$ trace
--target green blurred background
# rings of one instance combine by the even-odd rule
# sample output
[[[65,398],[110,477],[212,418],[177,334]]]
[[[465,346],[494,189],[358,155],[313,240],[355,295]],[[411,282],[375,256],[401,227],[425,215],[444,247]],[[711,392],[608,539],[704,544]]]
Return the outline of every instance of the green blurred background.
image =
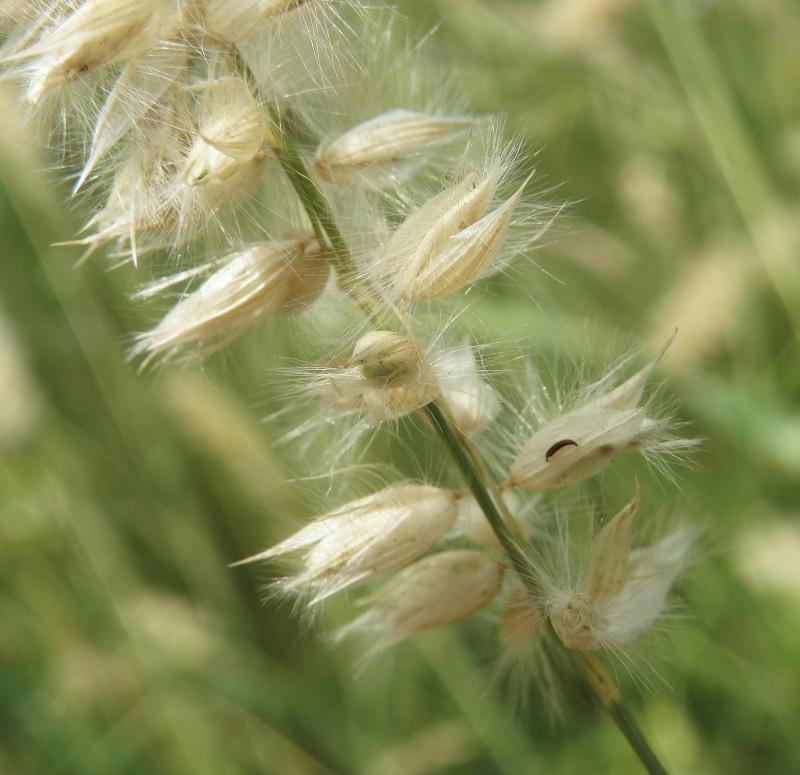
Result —
[[[227,567],[287,532],[290,515],[310,513],[307,498],[273,450],[273,429],[261,420],[282,401],[269,375],[285,345],[280,332],[260,332],[202,366],[172,367],[141,375],[124,359],[132,334],[153,321],[126,297],[134,281],[128,268],[110,272],[99,256],[75,270],[76,250],[49,246],[74,236],[82,222],[63,205],[68,193],[27,135],[5,120],[0,127],[0,211],[3,261],[0,312],[0,773],[20,774],[263,773],[633,773],[641,771],[617,731],[580,691],[571,695],[569,721],[555,728],[534,696],[526,712],[514,712],[503,691],[490,683],[493,642],[480,618],[417,638],[358,671],[354,643],[330,649],[318,632],[305,633],[286,606],[261,605],[262,569]],[[476,111],[507,112],[509,133],[523,133],[537,155],[541,186],[572,206],[537,258],[540,267],[521,266],[493,283],[475,306],[488,327],[520,339],[548,357],[560,348],[606,349],[611,339],[659,344],[677,324],[681,332],[664,364],[689,434],[705,440],[693,468],[680,471],[680,508],[705,527],[704,556],[684,587],[684,617],[660,654],[654,692],[621,674],[622,684],[654,748],[674,773],[800,773],[800,447],[800,56],[800,6],[793,0],[453,0],[400,2],[413,34],[440,23],[432,48],[446,67],[465,67]],[[670,484],[656,478],[642,483],[650,503],[677,501]]]

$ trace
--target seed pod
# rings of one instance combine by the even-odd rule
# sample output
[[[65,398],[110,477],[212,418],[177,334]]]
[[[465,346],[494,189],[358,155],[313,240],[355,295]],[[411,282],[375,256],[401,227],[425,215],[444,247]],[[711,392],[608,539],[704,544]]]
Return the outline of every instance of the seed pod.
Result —
[[[221,183],[232,177],[241,166],[251,162],[256,158],[269,134],[266,116],[243,80],[234,76],[215,80],[204,87],[201,111],[196,137],[188,154],[180,178],[186,185],[193,186]]]
[[[384,587],[366,601],[372,607],[347,628],[346,632],[357,629],[375,632],[380,647],[385,647],[423,631],[462,619],[493,600],[502,586],[503,568],[486,553],[470,550],[453,550],[438,553],[421,560],[402,571]]]
[[[346,504],[319,518],[283,542],[242,562],[276,558],[300,550],[304,554],[302,571],[287,581],[285,587],[293,593],[313,593],[312,603],[318,602],[341,590],[363,583],[408,564],[430,548],[452,527],[458,513],[454,492],[431,486],[405,483],[388,487],[378,492]]]
[[[313,170],[322,178],[330,182],[346,185],[357,185],[379,189],[412,173],[430,153],[453,142],[475,125],[473,119],[441,117],[394,108],[357,125],[317,152],[313,161]]]
[[[647,406],[637,406],[641,399],[647,379],[671,342],[672,337],[649,364],[629,379],[610,391],[595,396],[584,405],[546,422],[527,440],[510,468],[509,485],[537,491],[565,486],[596,475],[625,453],[645,448],[653,443],[656,436],[663,426],[663,422],[649,417]]]
[[[150,122],[139,130],[140,135],[124,165],[117,172],[104,206],[87,223],[85,230],[93,232],[75,243],[88,246],[84,259],[106,241],[117,240],[120,244],[129,243],[133,264],[138,265],[138,240],[143,237],[156,238],[174,231],[181,220],[178,204],[169,194],[171,184],[181,153],[179,138],[174,126],[175,114],[171,105],[161,107],[162,120]]]
[[[414,342],[407,337],[387,331],[372,331],[360,338],[355,346],[350,361],[350,366],[359,366],[365,379],[393,381],[410,373],[417,368],[420,358],[419,350]]]
[[[387,331],[373,331],[363,336],[340,367],[341,359],[336,359],[309,387],[310,392],[316,396],[324,407],[337,413],[362,413],[370,422],[379,422],[414,412],[437,397],[439,389],[435,376],[415,341],[407,337]]]
[[[686,531],[677,531],[649,547],[631,550],[631,523],[639,504],[639,492],[594,536],[582,579],[576,588],[559,589],[547,602],[548,614],[553,628],[566,648],[588,650],[624,647],[663,615],[670,587],[685,564],[692,538]]]
[[[329,272],[327,255],[313,238],[259,243],[226,257],[223,262],[199,287],[180,301],[152,331],[141,335],[131,354],[147,353],[146,362],[161,354],[174,355],[186,346],[197,343],[205,345],[207,351],[226,345],[269,317],[296,312],[314,301],[325,285]],[[159,288],[167,287],[172,281],[159,283]]]
[[[179,19],[174,19],[176,30],[166,31],[164,44],[147,52],[147,58],[138,58],[125,64],[106,96],[96,119],[92,135],[91,146],[82,170],[73,188],[73,193],[77,192],[90,177],[100,160],[136,125],[141,132],[141,123],[146,117],[155,115],[156,106],[163,103],[169,92],[182,82],[188,65],[187,53],[171,39],[179,36]]]
[[[262,32],[270,26],[279,23],[292,13],[328,0],[210,0],[204,19],[206,27],[215,34],[224,39],[237,42]]]
[[[537,491],[565,486],[591,477],[601,472],[621,455],[641,448],[661,427],[661,423],[647,417],[645,408],[620,411],[585,406],[542,425],[525,444],[510,469],[509,485]]]
[[[502,249],[514,210],[522,195],[527,181],[507,200],[491,213],[486,213],[499,183],[500,169],[494,167],[481,177],[474,173],[440,193],[405,220],[393,234],[386,247],[379,266],[391,279],[397,292],[409,300],[431,300],[444,297],[479,279],[490,267]]]
[[[143,52],[154,40],[162,17],[171,4],[156,0],[84,0],[72,13],[61,18],[56,16],[43,26],[43,32],[37,41],[17,54],[12,59],[34,59],[34,68],[27,95],[28,101],[35,105],[47,91],[65,84],[100,67],[107,66]]]

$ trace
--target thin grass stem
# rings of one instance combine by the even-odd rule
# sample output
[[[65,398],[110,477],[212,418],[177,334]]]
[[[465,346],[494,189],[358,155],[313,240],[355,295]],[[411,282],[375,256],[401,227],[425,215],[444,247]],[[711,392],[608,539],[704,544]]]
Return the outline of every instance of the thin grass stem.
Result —
[[[651,775],[667,775],[667,772],[653,751],[623,700],[619,688],[606,667],[593,653],[585,651],[572,651],[573,659],[579,672],[601,706],[615,723],[647,771]]]

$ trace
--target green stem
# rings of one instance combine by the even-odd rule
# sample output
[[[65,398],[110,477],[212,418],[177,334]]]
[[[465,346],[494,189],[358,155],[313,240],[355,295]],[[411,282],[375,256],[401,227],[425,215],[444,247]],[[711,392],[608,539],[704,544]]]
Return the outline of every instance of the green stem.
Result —
[[[308,174],[305,164],[290,134],[286,129],[280,111],[262,95],[257,80],[236,46],[226,46],[225,49],[233,64],[247,79],[254,91],[267,107],[271,131],[270,146],[297,195],[308,216],[315,234],[321,245],[329,249],[331,254],[331,262],[336,270],[342,288],[350,295],[369,318],[377,322],[379,309],[376,303],[378,296],[360,274],[358,267],[353,260],[345,240],[323,194]]]
[[[667,775],[667,772],[650,747],[625,704],[620,700],[611,707],[606,709],[650,775]]]
[[[274,138],[272,149],[299,198],[310,219],[316,235],[322,244],[331,247],[332,262],[338,274],[341,286],[354,300],[369,318],[379,323],[380,308],[377,303],[378,295],[361,275],[350,254],[349,249],[323,194],[308,174],[304,163],[291,138],[282,125],[280,113],[271,105],[269,110]]]
[[[574,661],[580,673],[602,707],[613,720],[650,775],[667,775],[667,772],[650,747],[622,698],[619,689],[606,667],[593,653],[584,651],[571,651]]]
[[[307,172],[306,167],[288,133],[284,130],[280,114],[273,106],[269,106],[271,128],[275,136],[272,148],[314,225],[316,230],[321,229],[323,233],[318,235],[329,242],[334,254],[337,270],[343,276],[349,277],[355,274],[356,270],[345,241],[322,194]]]
[[[536,569],[532,565],[521,547],[520,543],[502,516],[496,500],[489,491],[486,478],[476,464],[467,440],[457,433],[443,409],[434,401],[422,407],[445,443],[465,478],[472,493],[484,514],[502,547],[525,586],[534,599],[541,598],[541,587]]]

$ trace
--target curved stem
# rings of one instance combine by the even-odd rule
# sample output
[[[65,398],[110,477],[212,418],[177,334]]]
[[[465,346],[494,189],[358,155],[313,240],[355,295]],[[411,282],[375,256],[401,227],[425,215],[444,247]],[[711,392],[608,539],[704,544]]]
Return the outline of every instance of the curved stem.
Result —
[[[274,135],[272,149],[299,198],[310,219],[316,235],[320,242],[329,246],[332,254],[332,262],[338,274],[342,287],[356,302],[369,317],[376,318],[376,295],[365,280],[360,276],[358,268],[351,256],[347,244],[323,195],[315,183],[309,176],[301,157],[290,137],[284,128],[279,113],[273,106],[268,106]]]
[[[541,598],[541,586],[538,573],[521,547],[520,536],[502,516],[498,504],[500,499],[490,493],[484,473],[475,463],[474,457],[477,453],[471,449],[472,445],[456,431],[443,409],[434,401],[424,406],[423,410],[431,420],[436,430],[444,441],[466,480],[469,487],[507,556],[531,595],[536,599]]]
[[[283,127],[281,116],[273,106],[268,107],[274,139],[272,148],[314,225],[315,230],[320,230],[319,237],[326,238],[332,249],[337,270],[344,277],[352,277],[357,273],[345,241],[323,196],[314,182],[308,175],[306,168],[293,142]]]
[[[361,275],[329,206],[324,196],[310,176],[294,141],[286,128],[280,111],[262,94],[252,70],[235,46],[225,45],[225,49],[233,64],[247,79],[251,87],[265,105],[270,121],[270,131],[269,144],[307,214],[315,234],[321,245],[329,249],[331,254],[331,262],[336,270],[342,287],[369,318],[378,322],[377,295]]]

